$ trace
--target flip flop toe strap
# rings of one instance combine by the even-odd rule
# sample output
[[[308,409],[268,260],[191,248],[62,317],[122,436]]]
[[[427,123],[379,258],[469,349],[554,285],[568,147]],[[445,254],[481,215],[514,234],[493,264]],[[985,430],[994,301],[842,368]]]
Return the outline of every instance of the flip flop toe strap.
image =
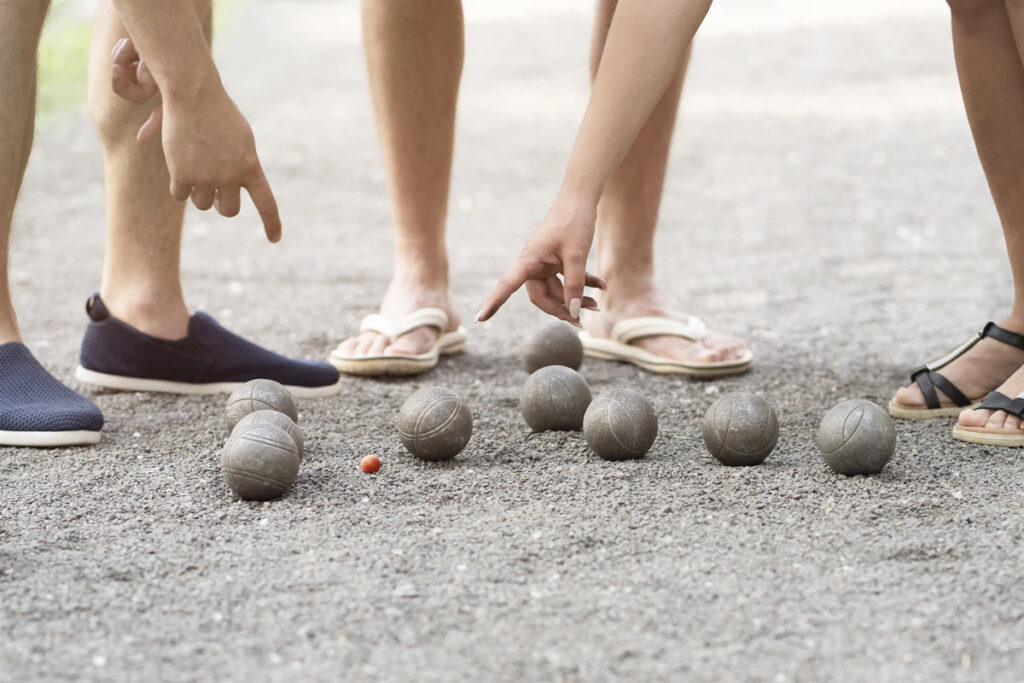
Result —
[[[680,337],[695,341],[700,341],[705,337],[707,330],[705,323],[699,318],[691,315],[685,322],[677,320],[654,317],[644,317],[622,320],[613,326],[610,336],[612,341],[622,344],[628,344],[640,338],[663,335]]]
[[[997,411],[1002,411],[1018,417],[1024,418],[1024,393],[1013,399],[997,391],[991,391],[977,408]]]
[[[361,332],[371,331],[387,336],[392,343],[399,337],[415,329],[422,327],[433,327],[441,331],[447,328],[449,320],[447,313],[440,308],[425,308],[417,310],[402,318],[397,320],[378,314],[372,314],[364,318],[360,327]]]

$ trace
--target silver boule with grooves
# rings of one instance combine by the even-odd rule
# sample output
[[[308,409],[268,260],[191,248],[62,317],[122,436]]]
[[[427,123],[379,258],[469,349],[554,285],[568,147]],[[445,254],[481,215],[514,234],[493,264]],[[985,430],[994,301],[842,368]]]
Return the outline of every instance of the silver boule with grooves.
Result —
[[[273,424],[285,430],[295,441],[300,459],[304,457],[304,436],[302,432],[292,419],[283,413],[270,409],[260,410],[250,413],[239,420],[232,431],[233,432],[252,424]]]
[[[658,420],[651,403],[637,392],[623,389],[612,389],[597,396],[590,404],[585,413],[583,427],[584,436],[591,449],[600,457],[607,460],[622,460],[641,457],[649,451],[658,434]]]
[[[458,393],[442,387],[426,387],[414,393],[403,403],[397,418],[397,427],[402,443],[411,454],[424,460],[437,461],[452,458],[464,449],[472,436],[472,415],[466,402]]]
[[[527,424],[536,432],[551,430],[576,431],[582,429],[585,413],[592,399],[591,391],[585,380],[573,369],[559,365],[551,365],[539,369],[532,373],[524,384],[520,395],[519,410]]]
[[[293,422],[298,423],[298,411],[292,395],[288,389],[276,381],[265,379],[254,379],[244,384],[232,393],[229,397],[226,404],[226,415],[228,431],[232,431],[237,423],[247,414],[264,409],[275,410],[288,416]]]
[[[771,405],[763,398],[747,392],[734,392],[721,397],[711,405],[705,415],[702,430],[704,441],[711,455],[726,466],[752,466],[762,463],[776,446],[779,434],[779,426],[777,416]]]
[[[300,461],[297,447],[291,435],[283,429],[275,425],[267,423],[250,425],[234,431],[225,444],[222,454],[221,474],[231,490],[245,500],[269,500],[280,497],[291,487],[297,477]]]
[[[869,401],[858,399],[851,399],[838,404],[826,413],[820,424],[817,436],[817,443],[823,459],[837,473],[846,475],[873,474],[880,472],[890,460],[895,450],[896,442],[895,428],[892,419],[881,407]]]
[[[556,322],[542,328],[528,338],[522,348],[522,358],[525,369],[531,373],[543,367],[555,365],[559,365],[578,370],[582,363],[584,355],[582,343],[575,328],[563,322]]]

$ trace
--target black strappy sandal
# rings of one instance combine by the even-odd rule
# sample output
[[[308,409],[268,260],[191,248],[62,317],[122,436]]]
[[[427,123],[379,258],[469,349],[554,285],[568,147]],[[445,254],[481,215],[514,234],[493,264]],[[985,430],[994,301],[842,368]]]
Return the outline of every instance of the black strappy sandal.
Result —
[[[971,427],[957,424],[954,428],[952,434],[953,438],[968,442],[987,445],[1011,447],[1024,447],[1024,429],[1016,428],[1012,429],[1008,428]],[[978,405],[976,409],[988,409],[994,411],[1002,411],[1020,418],[1024,419],[1024,393],[1013,399],[997,391],[993,391]]]
[[[977,407],[983,396],[968,397],[938,371],[965,353],[986,337],[994,339],[1024,351],[1024,336],[1000,327],[993,322],[988,322],[982,330],[945,355],[928,363],[911,374],[911,381],[916,382],[925,399],[925,408],[918,405],[906,405],[898,403],[894,397],[889,404],[889,412],[893,417],[905,419],[925,419],[958,415],[964,409]],[[950,400],[940,400],[937,390],[941,391]]]

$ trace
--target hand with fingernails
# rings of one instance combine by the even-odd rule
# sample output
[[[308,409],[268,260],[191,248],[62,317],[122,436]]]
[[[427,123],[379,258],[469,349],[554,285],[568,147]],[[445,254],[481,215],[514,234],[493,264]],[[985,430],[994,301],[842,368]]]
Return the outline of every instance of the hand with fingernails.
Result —
[[[606,281],[585,271],[586,260],[594,238],[597,206],[609,177],[628,152],[642,127],[680,70],[693,37],[710,6],[712,0],[619,0],[610,26],[588,106],[574,143],[560,190],[554,204],[495,288],[477,317],[478,322],[488,320],[520,286],[525,285],[531,301],[543,311],[578,326],[580,309],[597,310],[597,301],[584,295],[585,286],[607,289]]]
[[[596,299],[585,295],[585,286],[605,289],[607,285],[603,279],[586,271],[586,261],[594,238],[596,214],[592,207],[570,200],[559,198],[532,234],[513,264],[499,281],[477,317],[477,321],[487,321],[501,307],[514,292],[524,285],[533,304],[548,314],[578,326],[581,309],[598,310]]]
[[[154,111],[137,132],[138,143],[145,143],[162,131],[162,143],[171,180],[170,192],[179,202],[190,198],[198,209],[207,210],[213,207],[225,217],[237,216],[241,207],[241,188],[246,189],[262,220],[267,238],[272,242],[280,241],[282,227],[275,198],[260,164],[252,131],[247,121],[226,92],[211,62],[188,87],[176,87],[165,98],[149,65],[139,54],[131,38],[123,38],[113,49],[112,88],[122,98],[141,105],[155,99]]]

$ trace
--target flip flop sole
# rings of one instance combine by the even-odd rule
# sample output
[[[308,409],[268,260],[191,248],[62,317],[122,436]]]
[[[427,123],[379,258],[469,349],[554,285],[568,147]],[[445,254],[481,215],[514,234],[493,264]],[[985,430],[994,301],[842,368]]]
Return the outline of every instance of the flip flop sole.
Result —
[[[952,438],[959,440],[976,444],[1006,447],[1024,447],[1024,430],[987,430],[983,428],[973,428],[956,425],[952,432]]]
[[[601,339],[596,339],[580,334],[586,356],[599,359],[627,363],[656,374],[671,374],[710,378],[741,374],[749,371],[753,362],[753,353],[748,350],[742,359],[710,363],[687,363],[662,359],[641,350],[634,346],[622,344]]]
[[[139,392],[179,394],[184,395],[208,395],[230,393],[242,386],[246,382],[192,383],[131,377],[96,372],[79,365],[75,371],[75,378],[86,384],[113,390]],[[304,399],[322,398],[338,394],[342,390],[340,381],[333,384],[317,387],[290,385],[284,385],[295,398]]]
[[[888,405],[888,410],[890,415],[895,418],[912,420],[929,419],[948,417],[956,417],[964,410],[977,408],[982,399],[976,399],[970,404],[965,406],[947,405],[935,409],[907,406],[897,403],[893,398]]]
[[[0,446],[19,447],[37,447],[41,448],[86,445],[98,444],[101,438],[101,432],[85,430],[61,431],[48,432],[42,431],[6,431],[0,430]]]
[[[360,376],[410,376],[424,373],[434,368],[442,356],[454,355],[464,351],[466,344],[466,334],[460,330],[442,335],[435,346],[437,350],[416,356],[365,356],[353,357],[332,353],[327,360],[342,373]]]

